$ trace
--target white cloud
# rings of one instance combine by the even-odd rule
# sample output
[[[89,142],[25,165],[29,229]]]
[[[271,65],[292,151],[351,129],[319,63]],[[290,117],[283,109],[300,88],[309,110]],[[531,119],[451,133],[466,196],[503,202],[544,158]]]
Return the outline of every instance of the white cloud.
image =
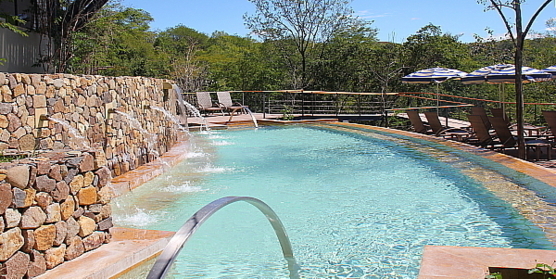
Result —
[[[387,17],[389,17],[393,15],[389,13],[379,14],[374,14],[373,12],[366,10],[361,10],[363,11],[358,11],[354,13],[354,15],[364,19],[380,18]]]

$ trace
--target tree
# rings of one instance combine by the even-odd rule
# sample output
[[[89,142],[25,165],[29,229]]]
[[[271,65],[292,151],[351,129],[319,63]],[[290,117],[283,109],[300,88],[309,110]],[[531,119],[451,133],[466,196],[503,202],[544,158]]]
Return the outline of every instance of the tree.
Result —
[[[279,49],[284,61],[288,66],[291,78],[291,86],[296,89],[308,87],[313,82],[308,74],[309,64],[316,60],[322,54],[326,44],[334,34],[360,22],[353,16],[353,10],[347,6],[350,1],[342,0],[248,0],[255,4],[256,12],[253,16],[245,15],[244,19],[247,26],[257,36],[261,38],[266,42],[273,42]]]
[[[487,10],[496,10],[502,19],[506,27],[508,34],[513,42],[515,67],[516,68],[515,79],[516,118],[517,120],[518,144],[518,157],[524,159],[526,154],[524,135],[524,105],[523,94],[522,73],[523,59],[524,43],[527,35],[534,21],[542,11],[552,0],[545,0],[533,15],[523,30],[523,22],[521,4],[526,0],[478,0],[478,3],[487,4]],[[511,12],[513,12],[514,22],[510,22],[511,16]],[[511,10],[507,13],[505,13],[506,10]]]

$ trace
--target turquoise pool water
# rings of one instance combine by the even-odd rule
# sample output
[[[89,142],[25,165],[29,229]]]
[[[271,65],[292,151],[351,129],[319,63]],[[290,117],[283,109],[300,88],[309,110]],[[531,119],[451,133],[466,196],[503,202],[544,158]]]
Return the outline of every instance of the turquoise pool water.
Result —
[[[115,200],[114,217],[117,226],[176,231],[196,211],[213,200],[226,196],[251,196],[264,200],[280,217],[290,237],[302,278],[416,278],[424,245],[445,245],[553,249],[553,244],[546,237],[541,228],[532,223],[533,217],[520,214],[552,197],[551,189],[529,177],[524,177],[493,163],[482,169],[471,155],[444,147],[391,135],[362,130],[348,131],[319,127],[292,126],[288,127],[267,127],[256,130],[221,131],[195,135],[187,160],[136,190]],[[275,234],[265,217],[255,208],[243,201],[226,207],[211,217],[197,232],[184,247],[171,276],[178,278],[288,278],[288,270]],[[537,188],[544,192],[541,199],[526,188]],[[539,198],[533,205],[522,205],[526,200]],[[512,190],[511,199],[504,196],[508,189]]]

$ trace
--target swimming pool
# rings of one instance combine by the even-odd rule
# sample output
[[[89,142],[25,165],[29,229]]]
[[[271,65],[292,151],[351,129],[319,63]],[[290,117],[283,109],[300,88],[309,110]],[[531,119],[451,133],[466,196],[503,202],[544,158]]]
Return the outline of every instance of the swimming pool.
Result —
[[[117,226],[176,231],[190,215],[209,202],[224,196],[251,196],[261,199],[274,209],[286,227],[303,278],[416,278],[418,271],[423,245],[445,245],[553,249],[553,245],[540,227],[533,224],[538,211],[546,212],[553,209],[546,201],[556,197],[551,187],[491,162],[482,162],[478,156],[423,141],[361,129],[351,129],[343,127],[290,126],[247,130],[213,132],[194,137],[189,159],[132,192],[115,200],[114,215]],[[226,207],[211,217],[186,244],[172,273],[177,278],[288,278],[288,270],[275,235],[266,218],[249,204],[237,203]]]

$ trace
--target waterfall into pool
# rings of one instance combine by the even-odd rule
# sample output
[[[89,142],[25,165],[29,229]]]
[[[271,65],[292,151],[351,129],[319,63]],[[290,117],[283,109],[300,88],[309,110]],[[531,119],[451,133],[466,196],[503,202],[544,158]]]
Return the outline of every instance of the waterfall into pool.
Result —
[[[255,130],[216,131],[197,134],[191,140],[192,147],[187,159],[164,174],[114,201],[114,216],[116,226],[175,231],[196,211],[209,202],[224,196],[251,196],[263,200],[278,214],[288,232],[300,270],[300,278],[416,278],[424,245],[435,245],[553,249],[553,245],[540,228],[518,212],[511,203],[498,198],[497,189],[523,183],[518,178],[506,177],[487,167],[483,168],[459,152],[389,135],[357,131],[350,132],[320,127],[291,126],[287,127],[266,127]],[[288,270],[275,235],[267,220],[247,205],[233,204],[216,213],[197,232],[184,247],[171,274],[177,278],[288,278]]]

